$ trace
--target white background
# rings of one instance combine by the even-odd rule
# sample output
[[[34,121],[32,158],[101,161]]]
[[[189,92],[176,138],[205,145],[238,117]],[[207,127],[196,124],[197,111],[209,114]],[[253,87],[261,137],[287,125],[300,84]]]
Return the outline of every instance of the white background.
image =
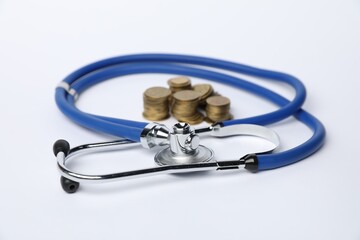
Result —
[[[356,0],[332,1],[232,1],[228,0],[138,1],[131,0],[109,1],[20,1],[0,0],[0,109],[1,115],[0,138],[0,239],[187,239],[360,239],[360,162],[358,157],[359,139],[360,41],[360,2]],[[52,143],[59,138],[65,138],[74,146],[84,143],[113,139],[86,130],[74,124],[60,113],[54,102],[54,89],[58,82],[70,72],[83,65],[100,59],[117,55],[145,52],[176,53],[201,55],[220,58],[290,73],[301,79],[307,87],[308,97],[304,107],[322,120],[327,130],[326,144],[318,153],[303,161],[284,168],[253,174],[244,171],[201,174],[186,176],[167,175],[100,185],[82,185],[77,194],[67,195],[61,189],[55,159],[52,153]],[[106,82],[84,93],[77,104],[80,108],[90,112],[142,121],[142,93],[147,87],[157,85],[166,86],[167,75],[142,75]],[[152,166],[152,153],[139,148],[108,157],[83,160],[73,164],[73,168],[91,173],[118,171],[131,168]],[[232,99],[232,111],[236,117],[245,117],[274,110],[274,106],[245,93],[214,83],[216,90]],[[308,138],[311,132],[293,119],[269,126],[278,132],[282,140],[282,150],[295,146]],[[241,149],[236,141],[226,141],[232,146],[211,142],[219,158],[242,156],[232,149]],[[291,99],[294,92],[282,85],[264,83]],[[192,79],[197,83],[204,80]]]

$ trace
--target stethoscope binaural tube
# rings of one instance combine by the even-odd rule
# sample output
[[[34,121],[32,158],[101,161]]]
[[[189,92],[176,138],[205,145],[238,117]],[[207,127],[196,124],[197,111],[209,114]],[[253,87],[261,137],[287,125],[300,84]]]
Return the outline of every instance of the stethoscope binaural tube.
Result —
[[[261,115],[244,119],[238,119],[222,122],[224,126],[239,124],[254,124],[265,125],[282,120],[293,115],[315,132],[309,140],[297,147],[283,152],[271,154],[261,154],[257,156],[257,170],[265,170],[284,166],[300,160],[310,155],[322,146],[325,135],[325,130],[322,124],[313,116],[301,109],[301,107],[305,100],[306,93],[305,88],[299,80],[287,74],[252,67],[240,64],[208,58],[182,55],[164,54],[139,54],[110,58],[88,65],[74,72],[64,79],[62,86],[56,89],[56,103],[62,112],[75,122],[90,129],[125,138],[135,141],[139,141],[141,133],[148,123],[100,116],[84,113],[75,107],[75,96],[81,93],[90,87],[100,82],[116,77],[133,74],[152,73],[160,73],[184,75],[215,81],[245,90],[268,100],[280,106],[276,111]],[[206,69],[194,67],[195,65],[216,68],[287,83],[295,89],[295,98],[290,101],[272,91],[258,85],[236,77]],[[63,87],[68,85],[68,89]]]

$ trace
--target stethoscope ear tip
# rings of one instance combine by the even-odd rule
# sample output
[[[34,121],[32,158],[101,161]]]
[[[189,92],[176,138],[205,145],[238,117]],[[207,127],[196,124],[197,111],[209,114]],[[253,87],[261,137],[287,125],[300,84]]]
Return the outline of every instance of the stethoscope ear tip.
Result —
[[[61,152],[64,154],[59,156],[63,158],[64,158],[69,155],[70,151],[70,145],[66,140],[60,139],[56,141],[53,146],[53,152],[56,157],[60,157],[57,155]],[[69,179],[63,176],[61,176],[60,180],[63,190],[67,193],[75,193],[78,189],[80,185],[80,183]]]
[[[63,189],[66,193],[75,193],[78,189],[80,185],[80,183],[73,181],[62,176],[61,177],[60,179],[61,185]]]
[[[59,152],[63,152],[65,155],[66,157],[69,154],[70,150],[70,145],[66,140],[60,139],[56,141],[53,146],[53,152],[56,157]]]

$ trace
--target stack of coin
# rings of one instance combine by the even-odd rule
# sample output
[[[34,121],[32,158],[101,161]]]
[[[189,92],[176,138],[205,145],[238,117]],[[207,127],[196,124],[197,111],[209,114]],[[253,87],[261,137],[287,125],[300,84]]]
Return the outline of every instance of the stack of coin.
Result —
[[[202,108],[203,107],[206,105],[206,99],[212,95],[213,95],[214,91],[212,86],[209,84],[195,84],[197,85],[193,85],[192,89],[200,94],[199,104]]]
[[[179,76],[179,77],[172,78],[168,80],[168,84],[172,93],[175,93],[179,91],[186,90],[190,90],[191,88],[191,82],[189,78],[183,76]]]
[[[199,112],[198,112],[197,108],[199,104],[200,94],[192,90],[183,90],[185,91],[180,91],[173,94],[172,111],[173,116],[179,121],[181,122],[185,122],[191,124],[197,124],[201,123],[204,119],[204,116]]]
[[[162,87],[151,87],[146,90],[143,95],[144,109],[143,116],[147,119],[153,121],[157,121],[165,119],[169,117],[169,97],[171,96],[171,92],[169,89]]]
[[[211,123],[224,121],[232,118],[232,115],[229,113],[230,109],[230,101],[228,98],[221,96],[213,96],[206,99],[206,104],[207,102],[206,109],[207,118],[206,120]]]

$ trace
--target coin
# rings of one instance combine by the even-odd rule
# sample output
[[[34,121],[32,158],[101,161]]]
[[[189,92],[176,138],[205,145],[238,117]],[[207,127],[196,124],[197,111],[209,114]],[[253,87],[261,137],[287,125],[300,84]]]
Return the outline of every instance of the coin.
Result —
[[[173,94],[172,109],[171,111],[173,115],[177,120],[182,122],[186,122],[190,124],[198,124],[202,122],[204,118],[204,117],[197,109],[199,104],[200,94],[192,90],[182,90],[184,91],[175,92],[177,93]]]
[[[230,102],[229,98],[221,96],[215,96],[208,98],[206,102],[207,102],[208,105],[218,107],[230,106]]]
[[[229,111],[230,111],[230,101],[227,97],[219,96],[213,96],[206,99],[206,103],[207,103],[205,110],[206,110],[207,118],[206,120],[210,122],[219,122],[231,119],[233,117],[232,116]]]
[[[174,94],[173,93],[173,98],[181,102],[198,101],[200,97],[200,94],[192,90],[185,90],[178,92]]]
[[[160,99],[167,98],[169,97],[171,93],[167,88],[161,87],[150,87],[152,88],[148,88],[144,93],[144,96],[149,99],[159,100]]]
[[[175,93],[179,91],[186,90],[192,89],[191,88],[191,81],[188,77],[182,76],[177,76],[179,77],[175,77],[168,80],[168,84],[172,93]]]
[[[163,87],[151,87],[146,90],[143,95],[144,110],[143,115],[146,119],[153,121],[156,121],[163,120],[169,117],[169,98],[172,92],[168,89]]]
[[[206,99],[211,96],[214,92],[213,87],[209,84],[195,84],[197,85],[193,85],[192,89],[200,94],[200,100],[199,98],[200,104],[200,106],[205,106],[206,104]]]

